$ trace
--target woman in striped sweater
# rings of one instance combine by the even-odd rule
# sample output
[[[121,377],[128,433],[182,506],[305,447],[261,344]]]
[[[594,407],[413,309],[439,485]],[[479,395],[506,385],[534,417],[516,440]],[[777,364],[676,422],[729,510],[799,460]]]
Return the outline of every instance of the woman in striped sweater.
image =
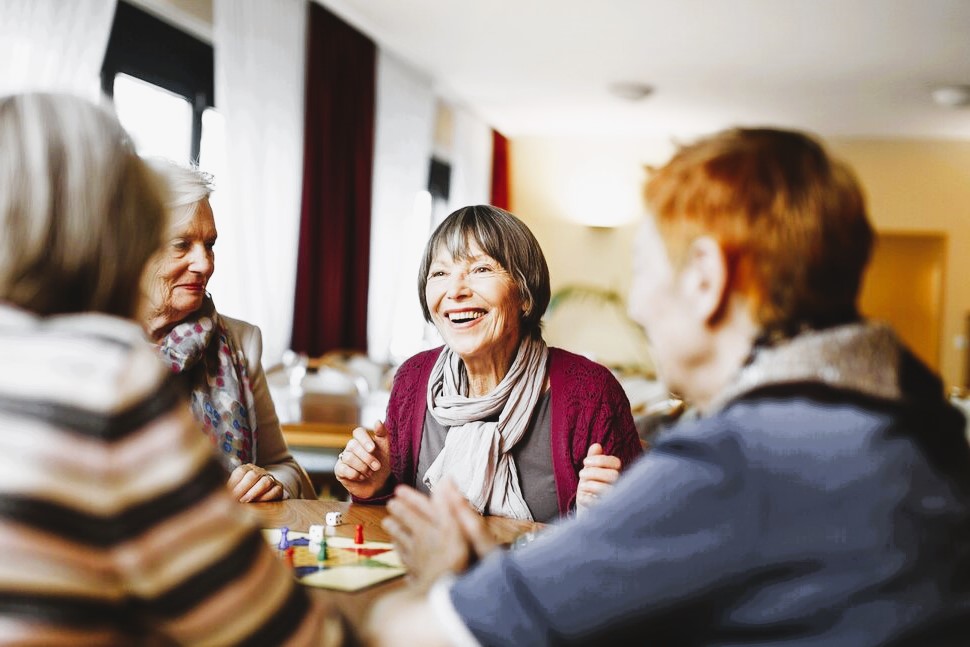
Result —
[[[333,644],[342,640],[343,627],[318,598],[310,598],[265,544],[254,521],[228,494],[223,472],[188,409],[185,394],[160,363],[131,317],[136,313],[142,270],[164,235],[165,219],[158,181],[131,149],[128,138],[112,114],[83,100],[65,95],[29,94],[0,98],[0,273],[0,557],[0,644],[134,644],[156,635],[181,644]]]

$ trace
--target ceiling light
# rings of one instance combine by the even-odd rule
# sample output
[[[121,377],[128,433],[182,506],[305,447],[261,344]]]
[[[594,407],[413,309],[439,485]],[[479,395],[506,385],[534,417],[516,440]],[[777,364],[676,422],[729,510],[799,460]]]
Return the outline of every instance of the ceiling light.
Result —
[[[629,101],[637,101],[641,100],[649,95],[654,91],[653,87],[647,84],[638,82],[617,82],[609,85],[608,89],[611,94],[619,98]]]
[[[931,95],[936,104],[946,107],[958,107],[970,105],[970,85],[946,85],[933,88]]]

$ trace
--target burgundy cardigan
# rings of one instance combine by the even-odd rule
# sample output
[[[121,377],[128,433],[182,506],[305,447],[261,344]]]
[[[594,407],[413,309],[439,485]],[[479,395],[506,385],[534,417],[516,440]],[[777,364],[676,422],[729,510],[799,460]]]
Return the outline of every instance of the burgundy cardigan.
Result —
[[[549,348],[549,363],[552,459],[560,516],[566,516],[574,507],[580,471],[590,445],[597,442],[603,446],[605,453],[621,458],[623,470],[627,469],[643,452],[633,419],[628,398],[617,380],[607,368],[583,357],[558,348]],[[357,503],[377,503],[387,501],[397,483],[414,485],[427,405],[427,389],[431,371],[443,347],[416,354],[404,362],[395,373],[385,423],[389,433],[392,473],[380,495],[368,499],[352,498]]]

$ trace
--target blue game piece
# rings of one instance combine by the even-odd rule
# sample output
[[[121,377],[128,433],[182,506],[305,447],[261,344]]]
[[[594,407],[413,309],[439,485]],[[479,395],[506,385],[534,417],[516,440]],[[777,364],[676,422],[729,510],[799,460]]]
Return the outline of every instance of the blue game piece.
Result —
[[[289,527],[284,527],[280,529],[280,539],[278,545],[278,550],[283,551],[290,547],[290,541],[288,537]]]

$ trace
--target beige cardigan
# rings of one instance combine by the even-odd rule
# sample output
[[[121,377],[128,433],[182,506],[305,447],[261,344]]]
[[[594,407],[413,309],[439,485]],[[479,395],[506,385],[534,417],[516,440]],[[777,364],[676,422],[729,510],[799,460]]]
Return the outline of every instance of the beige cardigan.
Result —
[[[256,422],[256,455],[255,464],[268,470],[283,486],[286,491],[286,498],[316,498],[315,490],[306,472],[295,460],[287,447],[270,393],[261,361],[262,341],[260,328],[242,321],[220,314],[220,319],[246,358],[249,377],[254,399]]]

